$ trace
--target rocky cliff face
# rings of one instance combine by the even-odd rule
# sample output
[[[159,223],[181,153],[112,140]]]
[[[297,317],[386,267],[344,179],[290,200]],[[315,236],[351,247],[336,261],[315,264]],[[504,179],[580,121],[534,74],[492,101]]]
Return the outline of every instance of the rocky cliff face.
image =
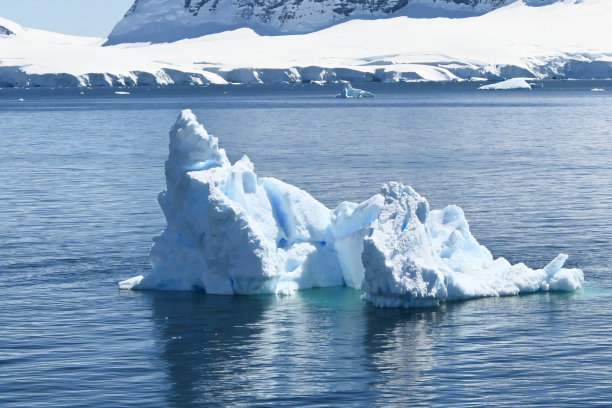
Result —
[[[8,36],[10,35],[14,35],[14,32],[13,32],[7,28],[1,25],[0,26],[0,35]]]
[[[244,27],[248,27],[263,35],[298,34],[312,32],[352,19],[373,19],[400,16],[421,17],[425,18],[438,17],[464,17],[482,14],[517,0],[135,0],[133,5],[109,35],[107,44],[114,44],[126,42],[169,42]],[[543,5],[557,0],[523,0],[532,5]]]

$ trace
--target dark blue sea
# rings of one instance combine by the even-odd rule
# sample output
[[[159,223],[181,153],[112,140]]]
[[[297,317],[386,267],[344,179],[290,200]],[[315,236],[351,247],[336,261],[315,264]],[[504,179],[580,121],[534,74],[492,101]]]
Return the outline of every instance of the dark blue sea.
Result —
[[[612,81],[547,81],[530,91],[477,91],[478,83],[424,84],[353,84],[377,94],[373,100],[335,100],[338,85],[217,86],[203,87],[66,89],[0,89],[0,407],[23,407],[369,406],[383,407],[610,407],[612,398]],[[213,296],[200,293],[119,292],[117,281],[149,272],[148,252],[152,240],[166,225],[155,196],[165,187],[163,164],[167,153],[168,131],[182,108],[192,108],[209,132],[219,137],[232,162],[247,153],[260,176],[273,176],[303,188],[332,208],[344,200],[361,201],[378,192],[382,182],[396,180],[412,186],[436,208],[455,203],[464,209],[476,238],[496,255],[540,268],[561,252],[570,254],[569,266],[585,270],[585,288],[575,293],[549,293],[448,303],[428,309],[378,309],[362,300],[359,291],[347,288],[312,289],[290,296]]]

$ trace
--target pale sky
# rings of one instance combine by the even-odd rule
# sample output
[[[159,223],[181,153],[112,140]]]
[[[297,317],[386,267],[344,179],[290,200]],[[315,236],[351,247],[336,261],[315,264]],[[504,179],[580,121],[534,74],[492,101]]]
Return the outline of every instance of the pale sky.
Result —
[[[134,0],[7,0],[0,0],[0,16],[18,23],[26,27],[36,28],[69,34],[102,37],[106,37],[112,28],[123,16],[132,4]]]

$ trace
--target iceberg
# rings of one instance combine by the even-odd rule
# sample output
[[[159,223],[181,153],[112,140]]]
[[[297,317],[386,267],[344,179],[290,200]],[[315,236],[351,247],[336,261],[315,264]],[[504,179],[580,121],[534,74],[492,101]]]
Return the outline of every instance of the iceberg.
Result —
[[[531,89],[531,85],[523,78],[512,78],[507,80],[506,80],[492,84],[480,86],[478,89],[483,90],[502,90],[525,89]]]
[[[167,221],[167,227],[154,241],[150,254],[152,270],[148,275],[134,277],[118,283],[121,289],[147,290],[200,290],[212,294],[271,294],[288,295],[300,289],[346,285],[363,291],[363,298],[379,307],[407,307],[435,305],[443,301],[554,290],[571,291],[581,288],[584,277],[582,270],[562,268],[568,255],[561,254],[542,269],[532,269],[521,263],[513,265],[503,258],[494,259],[490,252],[472,236],[462,210],[452,205],[442,210],[430,210],[428,202],[411,188],[395,181],[384,184],[380,193],[361,203],[344,202],[332,211],[303,190],[274,178],[257,176],[252,163],[246,155],[232,165],[215,137],[209,135],[190,110],[183,110],[170,132],[169,155],[165,164],[166,190],[159,195],[158,200]]]
[[[342,98],[346,99],[357,98],[369,98],[374,97],[373,93],[359,89],[353,88],[350,82],[343,80],[339,80],[339,84],[340,83],[344,84],[344,88],[340,94],[336,95],[336,98]]]

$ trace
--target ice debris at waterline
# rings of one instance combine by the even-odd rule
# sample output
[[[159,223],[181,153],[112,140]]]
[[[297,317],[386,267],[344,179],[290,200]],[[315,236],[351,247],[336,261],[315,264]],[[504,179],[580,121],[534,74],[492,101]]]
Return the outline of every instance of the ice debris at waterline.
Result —
[[[215,137],[209,135],[190,110],[183,110],[170,133],[169,156],[165,164],[167,190],[158,195],[168,226],[155,240],[150,255],[153,271],[147,276],[138,276],[119,283],[121,289],[202,290],[212,294],[254,294],[265,293],[288,294],[300,289],[344,285],[363,289],[365,299],[379,306],[407,307],[437,304],[441,301],[554,290],[570,291],[580,288],[584,279],[581,269],[562,269],[568,255],[560,255],[542,269],[533,270],[521,263],[513,265],[503,258],[493,259],[491,253],[472,236],[462,210],[453,204],[442,210],[430,210],[428,202],[411,188],[396,182],[384,184],[380,193],[361,203],[343,202],[334,210],[329,209],[303,190],[273,178],[258,178],[250,160],[245,156],[232,165]]]
[[[483,85],[477,89],[484,90],[502,90],[525,89],[531,89],[531,85],[523,78],[513,78],[501,82],[493,83],[495,84]]]
[[[353,88],[349,81],[340,80],[338,82],[344,85],[342,92],[335,97],[338,98],[342,98],[346,99],[357,98],[370,98],[374,97],[374,94],[370,92],[364,90]]]

